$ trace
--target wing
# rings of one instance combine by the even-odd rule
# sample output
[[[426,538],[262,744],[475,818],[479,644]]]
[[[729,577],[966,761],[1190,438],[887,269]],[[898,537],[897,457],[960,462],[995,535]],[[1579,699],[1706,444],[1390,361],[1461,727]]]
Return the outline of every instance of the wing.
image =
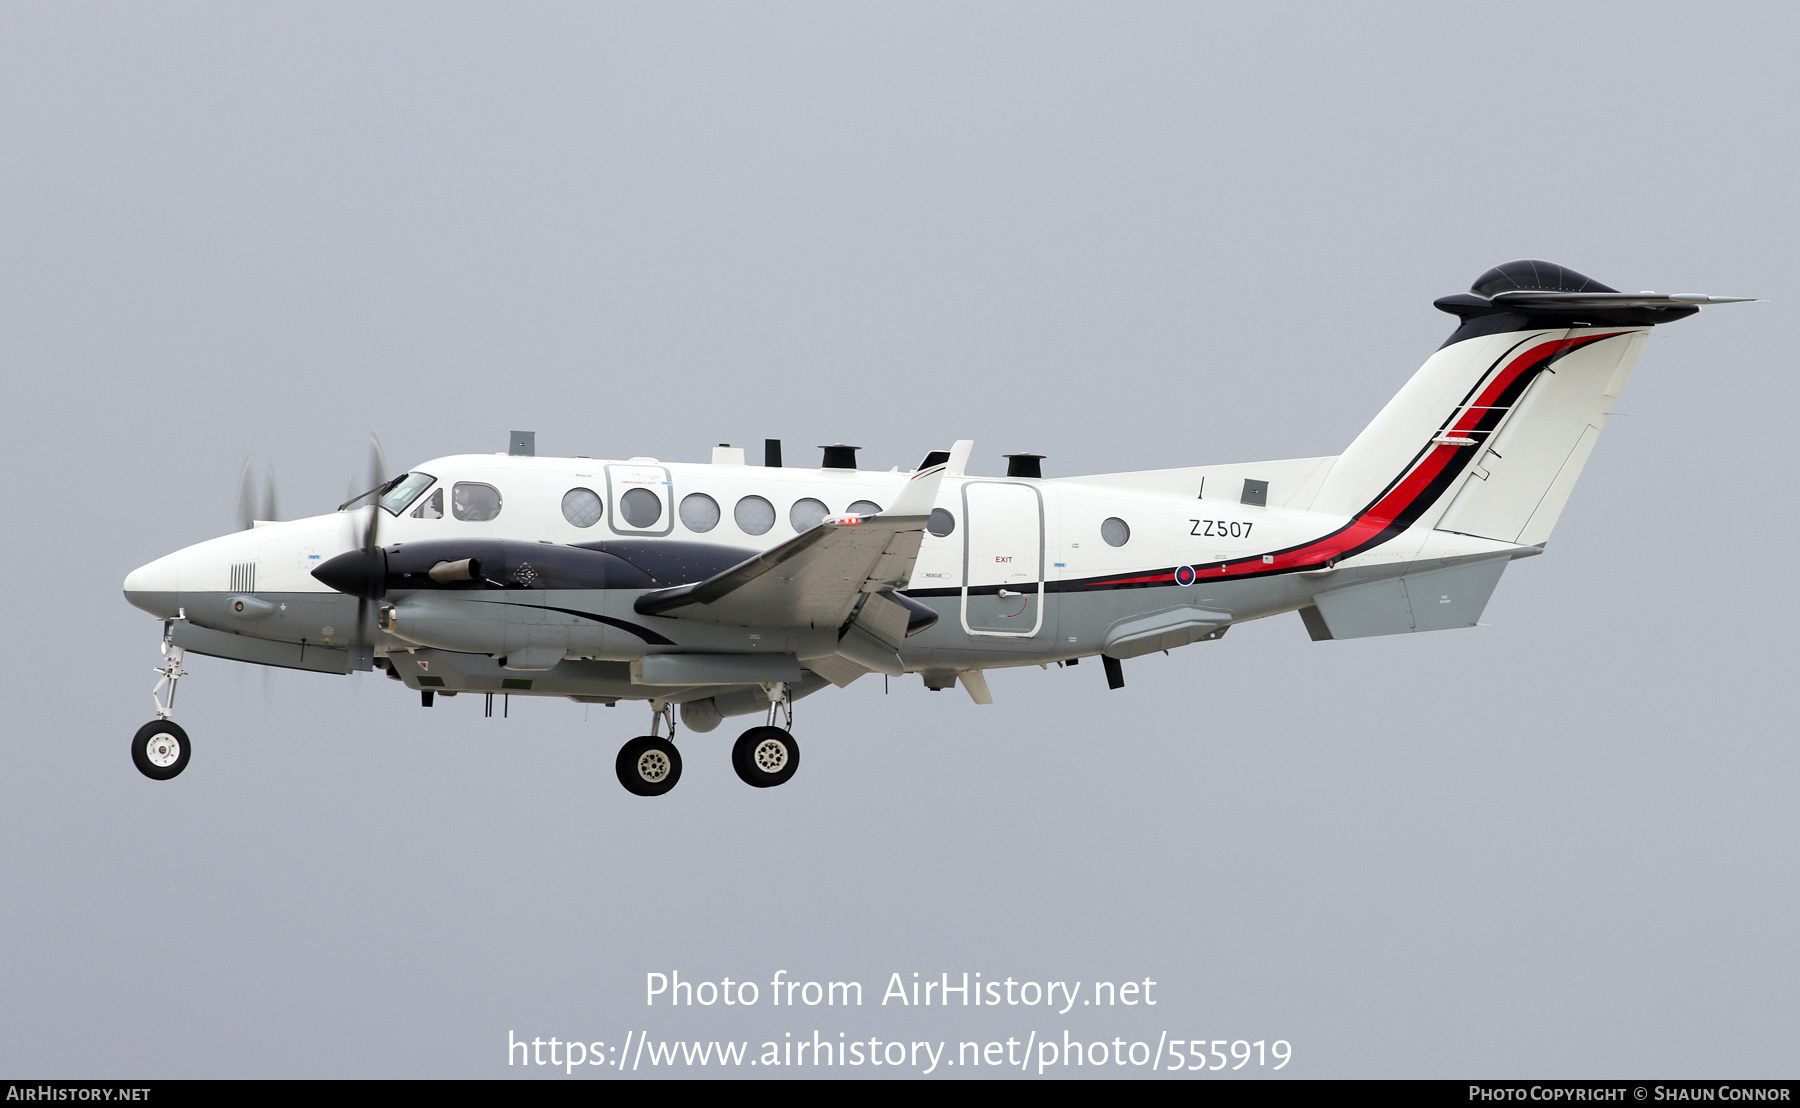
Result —
[[[638,613],[725,624],[797,627],[838,627],[848,620],[861,595],[906,586],[921,542],[927,517],[889,519],[887,513],[870,519],[831,519],[789,541],[702,582],[646,593],[634,605]]]
[[[801,661],[841,685],[868,671],[902,673],[897,647],[906,634],[928,627],[936,615],[923,605],[895,595],[895,590],[908,584],[946,465],[941,464],[918,471],[889,510],[872,517],[842,517],[828,521],[704,581],[643,594],[634,604],[638,614],[747,626],[807,627],[840,631],[835,656]]]

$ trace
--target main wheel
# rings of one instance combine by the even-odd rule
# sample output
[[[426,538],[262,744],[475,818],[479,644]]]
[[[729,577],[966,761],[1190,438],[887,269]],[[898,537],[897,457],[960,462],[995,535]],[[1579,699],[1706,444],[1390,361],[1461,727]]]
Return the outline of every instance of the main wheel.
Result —
[[[659,796],[673,789],[679,780],[682,768],[681,757],[674,744],[664,737],[642,736],[629,741],[621,748],[616,761],[616,772],[621,783],[628,791],[641,796]]]
[[[191,743],[184,729],[171,721],[159,719],[146,724],[138,730],[131,743],[132,759],[138,770],[148,777],[157,780],[167,780],[178,776],[186,767],[190,759]]]
[[[732,756],[734,769],[744,782],[758,788],[767,788],[783,784],[794,775],[798,768],[799,754],[797,743],[788,731],[772,726],[759,726],[746,731],[735,743]]]

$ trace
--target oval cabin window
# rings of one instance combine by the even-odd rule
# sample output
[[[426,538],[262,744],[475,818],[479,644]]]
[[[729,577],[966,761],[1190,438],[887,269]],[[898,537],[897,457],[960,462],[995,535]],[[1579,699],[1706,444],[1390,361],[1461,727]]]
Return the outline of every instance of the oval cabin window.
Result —
[[[712,497],[703,493],[692,493],[682,499],[679,510],[679,516],[684,526],[692,532],[701,533],[709,532],[716,527],[721,517],[720,507]]]
[[[734,508],[734,518],[739,528],[745,533],[751,535],[761,535],[766,533],[773,527],[775,520],[775,511],[772,504],[765,498],[751,494],[740,499]]]
[[[600,497],[592,490],[585,488],[574,488],[565,493],[561,503],[562,514],[571,525],[582,528],[591,527],[601,519],[603,512],[603,505]]]

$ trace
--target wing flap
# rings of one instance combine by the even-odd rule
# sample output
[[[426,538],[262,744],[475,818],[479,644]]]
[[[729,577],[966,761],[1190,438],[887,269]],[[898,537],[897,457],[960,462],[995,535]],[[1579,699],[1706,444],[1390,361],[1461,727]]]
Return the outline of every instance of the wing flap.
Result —
[[[884,643],[896,648],[904,641],[911,615],[907,608],[882,594],[873,593],[868,595],[857,614],[856,622]]]
[[[820,658],[811,658],[804,660],[803,664],[808,669],[829,681],[837,687],[845,687],[871,671],[840,655],[834,654]]]

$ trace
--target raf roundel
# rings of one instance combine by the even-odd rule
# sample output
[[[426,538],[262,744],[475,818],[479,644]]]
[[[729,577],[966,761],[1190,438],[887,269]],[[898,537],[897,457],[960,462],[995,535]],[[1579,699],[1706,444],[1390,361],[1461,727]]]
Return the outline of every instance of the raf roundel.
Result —
[[[1197,574],[1195,569],[1190,565],[1184,565],[1176,568],[1174,572],[1174,579],[1177,584],[1183,587],[1191,586],[1195,581]]]

